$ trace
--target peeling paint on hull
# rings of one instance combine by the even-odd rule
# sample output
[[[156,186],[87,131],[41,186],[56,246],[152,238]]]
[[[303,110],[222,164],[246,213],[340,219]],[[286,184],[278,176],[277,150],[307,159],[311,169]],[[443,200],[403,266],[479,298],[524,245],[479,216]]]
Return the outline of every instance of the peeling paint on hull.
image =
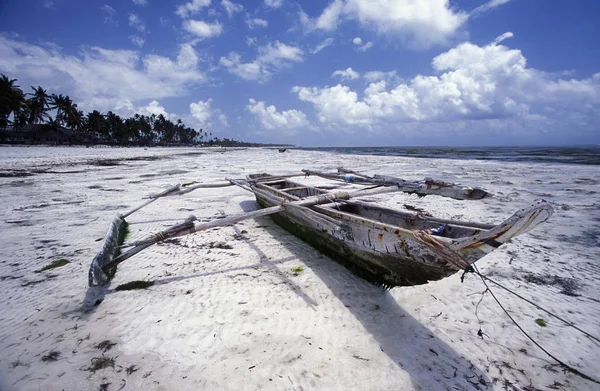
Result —
[[[357,275],[375,284],[389,289],[396,286],[407,286],[424,284],[430,281],[441,279],[457,272],[457,269],[448,268],[430,267],[417,263],[414,259],[403,254],[380,254],[359,249],[355,246],[351,246],[349,242],[335,238],[327,231],[307,225],[291,212],[283,212],[269,216],[275,223],[329,257],[343,265]],[[257,202],[263,208],[272,206],[275,204],[257,195]]]

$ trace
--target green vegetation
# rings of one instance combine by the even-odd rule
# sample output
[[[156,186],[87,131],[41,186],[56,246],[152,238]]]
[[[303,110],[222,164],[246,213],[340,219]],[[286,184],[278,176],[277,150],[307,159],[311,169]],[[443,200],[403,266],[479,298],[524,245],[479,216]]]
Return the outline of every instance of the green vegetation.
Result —
[[[71,262],[65,259],[60,259],[55,261],[54,261],[51,263],[38,270],[35,271],[35,273],[40,273],[44,271],[56,268],[61,267]]]
[[[300,266],[295,266],[297,267],[294,267],[290,270],[296,275],[297,275],[303,272],[304,271],[304,267]]]
[[[541,327],[546,327],[547,325],[546,321],[544,319],[540,318],[539,318],[535,320],[536,324],[537,324]]]
[[[145,289],[153,285],[154,285],[154,281],[149,281],[135,280],[118,286],[114,289],[117,291],[135,290],[138,289]]]
[[[172,122],[162,114],[149,116],[137,114],[130,118],[123,118],[111,111],[105,114],[95,110],[86,114],[67,96],[60,94],[50,94],[40,86],[32,87],[32,92],[25,94],[16,81],[1,73],[0,80],[0,142],[14,142],[26,140],[32,143],[49,142],[76,144],[148,145],[183,145],[198,144],[210,146],[259,146],[265,144],[247,143],[225,138],[212,137],[212,133],[187,127],[180,118]]]
[[[91,364],[88,368],[84,369],[91,372],[95,372],[98,370],[110,367],[114,368],[114,364],[115,364],[114,358],[104,357],[105,356],[101,357],[95,357],[91,359]]]
[[[109,350],[114,346],[117,344],[109,340],[105,340],[93,346],[96,348],[105,352]]]
[[[50,351],[47,355],[42,356],[41,361],[46,362],[53,362],[58,360],[58,358],[61,354],[60,352],[56,351],[52,350],[54,351]]]
[[[129,228],[129,224],[123,219],[119,227],[119,229],[117,241],[118,245],[122,245],[127,237],[128,237],[130,232]],[[117,270],[117,265],[113,265],[108,267],[104,270],[107,276],[111,279],[115,274]],[[113,255],[113,259],[117,257],[122,253],[120,248],[116,248]]]
[[[138,368],[137,365],[133,364],[131,365],[125,369],[128,376],[135,372],[139,370],[139,366]]]
[[[130,231],[129,224],[125,221],[123,224],[122,228],[119,233],[119,236],[118,241],[119,245],[123,244],[128,237],[129,237]]]
[[[29,364],[26,364],[22,362],[19,360],[15,361],[14,361],[10,364],[10,368],[13,369],[19,366],[24,366],[29,367]]]

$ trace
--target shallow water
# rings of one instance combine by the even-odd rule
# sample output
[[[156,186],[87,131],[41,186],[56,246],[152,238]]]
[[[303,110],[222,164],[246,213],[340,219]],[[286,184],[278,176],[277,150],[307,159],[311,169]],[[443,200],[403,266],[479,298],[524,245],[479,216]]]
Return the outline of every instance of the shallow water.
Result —
[[[411,157],[424,158],[430,159],[434,158],[491,160],[502,161],[527,162],[547,162],[577,164],[600,165],[600,146],[584,146],[580,147],[333,147],[311,148],[298,148],[305,150],[326,151],[346,154]]]

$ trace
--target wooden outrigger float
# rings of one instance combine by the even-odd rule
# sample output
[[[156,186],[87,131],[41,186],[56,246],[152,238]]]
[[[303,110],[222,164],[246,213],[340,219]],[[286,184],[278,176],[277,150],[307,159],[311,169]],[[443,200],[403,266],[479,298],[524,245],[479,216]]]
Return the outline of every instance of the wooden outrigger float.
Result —
[[[462,270],[517,235],[527,232],[550,217],[553,210],[544,200],[517,212],[501,224],[493,225],[441,219],[375,206],[354,198],[400,191],[424,196],[433,194],[459,199],[479,199],[489,195],[486,191],[428,179],[412,182],[392,177],[368,176],[341,168],[335,175],[305,169],[303,175],[317,175],[331,179],[368,185],[370,187],[349,191],[337,190],[333,191],[302,185],[289,179],[295,175],[254,174],[243,180],[230,179],[225,182],[184,187],[175,186],[152,198],[147,202],[125,214],[114,217],[102,247],[92,262],[89,271],[89,286],[94,287],[107,285],[115,272],[118,264],[153,244],[175,237],[193,233],[216,227],[232,225],[243,220],[270,215],[276,223],[322,252],[341,262],[363,278],[387,288],[421,284],[441,279]],[[192,216],[182,223],[134,243],[122,244],[126,225],[125,218],[142,207],[162,197],[184,194],[199,188],[221,187],[236,185],[252,192],[263,209],[231,216],[204,223],[199,222]]]

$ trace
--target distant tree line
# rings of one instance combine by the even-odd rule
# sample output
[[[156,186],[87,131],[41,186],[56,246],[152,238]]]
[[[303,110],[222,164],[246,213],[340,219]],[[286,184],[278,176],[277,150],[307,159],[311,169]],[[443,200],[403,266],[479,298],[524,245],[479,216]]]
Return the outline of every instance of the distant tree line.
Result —
[[[26,93],[16,84],[18,79],[11,79],[2,73],[0,80],[0,129],[11,129],[15,131],[26,129],[52,129],[56,130],[67,129],[74,135],[69,142],[129,145],[180,145],[199,144],[229,146],[255,146],[264,144],[247,143],[228,139],[212,138],[212,133],[208,133],[202,129],[198,131],[185,125],[180,118],[175,123],[161,114],[148,116],[137,114],[130,118],[124,118],[110,111],[104,114],[96,110],[86,114],[67,96],[60,94],[49,94],[41,87],[32,87],[32,93]]]

